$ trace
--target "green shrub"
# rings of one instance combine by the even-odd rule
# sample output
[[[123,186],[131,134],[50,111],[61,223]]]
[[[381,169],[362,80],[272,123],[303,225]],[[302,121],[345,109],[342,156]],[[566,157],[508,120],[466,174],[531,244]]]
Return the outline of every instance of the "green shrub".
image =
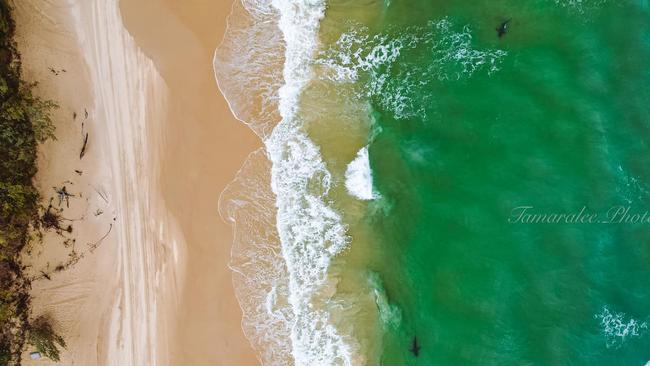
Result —
[[[53,102],[40,99],[34,95],[33,90],[36,84],[22,81],[20,58],[13,39],[15,27],[11,15],[11,9],[6,0],[0,0],[0,365],[20,365],[22,352],[26,343],[35,346],[39,352],[53,360],[60,360],[59,347],[65,347],[64,339],[55,333],[49,321],[42,317],[29,322],[31,298],[29,292],[31,285],[29,279],[23,275],[19,254],[30,238],[29,233],[30,227],[39,227],[39,195],[32,181],[37,169],[36,164],[38,144],[50,138],[54,138],[54,126],[51,119],[51,110],[57,106]]]
[[[64,339],[54,331],[50,319],[44,316],[41,316],[31,322],[30,328],[28,334],[28,343],[34,346],[38,352],[54,361],[60,361],[60,354],[59,347],[64,348],[66,347]]]

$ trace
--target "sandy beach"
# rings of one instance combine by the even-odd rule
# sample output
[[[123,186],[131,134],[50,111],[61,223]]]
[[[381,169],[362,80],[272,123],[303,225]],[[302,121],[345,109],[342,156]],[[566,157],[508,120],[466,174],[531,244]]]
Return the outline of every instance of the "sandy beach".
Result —
[[[22,56],[25,79],[39,81],[38,95],[60,104],[54,115],[57,139],[41,147],[37,183],[46,205],[49,201],[72,228],[72,233],[49,232],[24,254],[33,278],[34,315],[50,315],[67,342],[61,365],[254,365],[258,363],[240,328],[241,313],[234,296],[228,263],[231,239],[230,228],[219,219],[217,208],[219,194],[258,142],[249,131],[234,120],[217,89],[212,72],[212,54],[223,33],[229,4],[212,4],[208,1],[191,1],[181,7],[164,1],[126,1],[120,10],[117,1],[59,0],[23,0],[14,3],[18,46]],[[64,187],[73,195],[60,203],[56,192]],[[48,364],[44,359],[25,364]]]
[[[259,364],[241,329],[241,311],[234,295],[231,272],[228,267],[232,238],[231,227],[222,221],[218,212],[219,195],[233,178],[247,156],[261,144],[253,133],[233,117],[215,82],[212,63],[214,51],[220,42],[226,27],[226,18],[230,11],[231,1],[191,0],[180,2],[170,0],[122,0],[121,7],[126,26],[146,55],[151,58],[168,86],[168,118],[165,130],[165,146],[160,181],[162,192],[168,208],[177,218],[186,241],[187,271],[177,315],[175,337],[171,344],[171,365],[255,365]]]
[[[25,255],[24,261],[31,266],[30,275],[40,278],[32,282],[33,316],[50,315],[58,331],[64,335],[69,348],[62,354],[62,361],[67,364],[92,364],[106,358],[108,346],[106,332],[109,328],[118,284],[114,276],[118,267],[118,247],[112,227],[116,207],[108,200],[111,189],[109,182],[110,175],[108,161],[102,158],[102,140],[95,138],[97,120],[92,116],[94,101],[89,72],[77,42],[76,32],[69,6],[56,7],[37,0],[14,3],[18,45],[23,61],[23,73],[26,80],[39,80],[38,94],[44,98],[54,100],[60,105],[53,115],[57,131],[57,140],[47,142],[39,152],[39,170],[36,181],[46,205],[52,198],[54,206],[60,206],[55,190],[64,186],[75,196],[62,213],[64,217],[78,221],[71,222],[74,229],[72,235],[63,236],[51,231],[45,234],[42,244],[36,243]],[[93,133],[93,141],[83,159],[79,159],[83,133]],[[86,243],[97,243],[110,229],[110,233],[94,251]],[[58,272],[55,268],[68,263],[72,264],[66,270]],[[80,260],[74,264],[74,253],[79,253]],[[28,356],[24,355],[25,364],[31,362]],[[51,280],[42,277],[46,272]],[[74,244],[69,243],[70,238],[75,240]],[[44,364],[39,360],[33,364]]]

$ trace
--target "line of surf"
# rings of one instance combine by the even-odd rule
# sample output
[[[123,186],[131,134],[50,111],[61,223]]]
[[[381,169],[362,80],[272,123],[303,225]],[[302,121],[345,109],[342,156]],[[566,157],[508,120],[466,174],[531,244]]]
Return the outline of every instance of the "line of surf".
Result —
[[[235,236],[231,266],[234,272],[234,285],[244,314],[243,325],[244,331],[266,365],[354,365],[363,363],[356,341],[337,329],[330,300],[335,285],[328,280],[328,271],[332,258],[348,247],[346,228],[340,216],[328,203],[331,176],[318,149],[304,130],[299,103],[302,90],[312,78],[312,58],[316,52],[319,26],[325,10],[325,0],[293,0],[235,1],[224,40],[215,53],[215,73],[218,85],[234,115],[259,135],[264,142],[266,158],[270,163],[270,187],[275,197],[272,207],[265,206],[253,187],[257,184],[249,166],[261,166],[259,154],[253,154],[232,185],[227,188],[220,200],[220,209],[224,218],[234,224]],[[241,230],[253,230],[251,223],[263,224],[263,210],[272,210],[275,215],[275,232],[278,238],[279,253],[265,250],[261,243],[273,246],[263,234],[244,243],[239,239],[251,234]],[[269,343],[269,331],[277,332],[276,337],[287,339]],[[270,233],[269,228],[257,228],[260,233]],[[268,276],[259,271],[266,268]],[[278,257],[282,259],[282,265],[277,264]],[[255,290],[267,292],[262,296]],[[245,207],[251,211],[242,214]]]

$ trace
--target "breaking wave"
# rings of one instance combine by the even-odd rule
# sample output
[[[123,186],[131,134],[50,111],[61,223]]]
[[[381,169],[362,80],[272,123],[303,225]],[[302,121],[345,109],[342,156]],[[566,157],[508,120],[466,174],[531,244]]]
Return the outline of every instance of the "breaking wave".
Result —
[[[360,149],[353,161],[348,165],[345,176],[347,181],[345,183],[348,193],[357,198],[363,200],[371,200],[375,198],[375,194],[373,191],[373,181],[369,158],[368,148],[367,146]]]
[[[264,365],[351,365],[365,364],[358,345],[351,333],[341,331],[330,300],[335,290],[335,281],[328,278],[328,271],[332,258],[347,248],[349,240],[341,217],[333,208],[328,197],[332,178],[320,154],[318,146],[311,141],[304,129],[299,104],[302,88],[313,78],[312,60],[316,50],[319,25],[325,10],[324,0],[237,1],[233,7],[224,41],[215,54],[215,73],[220,88],[236,117],[245,123],[263,139],[265,148],[253,153],[235,179],[221,197],[220,208],[223,217],[233,223],[235,232],[231,264],[237,296],[243,311],[242,325],[246,335],[258,352]]]

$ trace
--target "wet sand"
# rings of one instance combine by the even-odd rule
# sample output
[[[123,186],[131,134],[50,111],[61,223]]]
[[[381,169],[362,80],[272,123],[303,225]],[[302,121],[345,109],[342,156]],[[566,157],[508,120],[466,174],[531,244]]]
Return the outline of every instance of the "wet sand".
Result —
[[[170,349],[172,365],[257,365],[258,361],[241,329],[241,311],[234,295],[231,272],[228,268],[232,238],[231,228],[220,219],[218,212],[218,199],[221,192],[234,177],[248,154],[260,145],[258,138],[246,127],[233,117],[215,82],[212,63],[213,54],[225,31],[225,22],[231,6],[229,0],[188,0],[181,2],[170,0],[122,0],[121,7],[126,26],[142,49],[154,62],[168,86],[168,117],[164,130],[165,146],[161,169],[160,183],[167,206],[178,220],[186,241],[187,272],[176,320],[176,328]]]

